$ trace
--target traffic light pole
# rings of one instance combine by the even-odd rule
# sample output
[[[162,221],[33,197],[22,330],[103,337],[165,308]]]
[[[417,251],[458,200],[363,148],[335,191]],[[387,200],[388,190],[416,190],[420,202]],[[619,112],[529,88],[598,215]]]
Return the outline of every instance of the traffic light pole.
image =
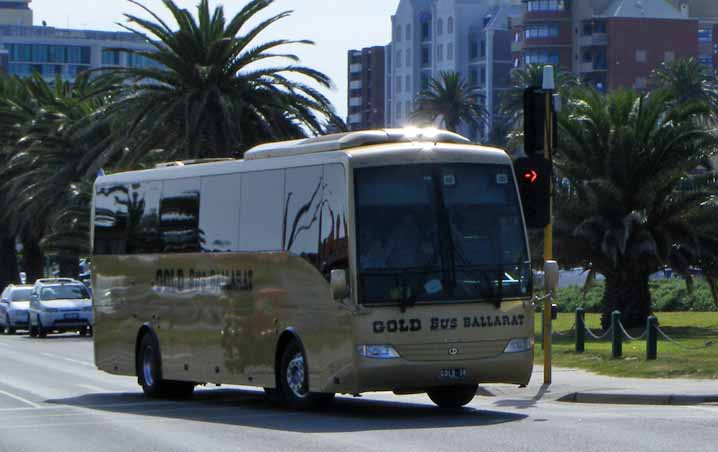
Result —
[[[545,297],[543,307],[543,326],[544,376],[544,384],[551,384],[552,380],[552,318],[551,313],[552,297]],[[552,162],[554,133],[552,116],[554,113],[552,106],[553,98],[553,91],[550,89],[545,89],[545,118],[546,118],[544,130],[544,157],[548,160]],[[553,207],[552,185],[553,181],[551,179],[549,193],[551,193],[549,204],[550,220],[544,231],[544,261],[553,260],[553,217],[552,213]],[[544,71],[544,85],[546,85],[547,71]],[[553,72],[549,76],[553,78]]]

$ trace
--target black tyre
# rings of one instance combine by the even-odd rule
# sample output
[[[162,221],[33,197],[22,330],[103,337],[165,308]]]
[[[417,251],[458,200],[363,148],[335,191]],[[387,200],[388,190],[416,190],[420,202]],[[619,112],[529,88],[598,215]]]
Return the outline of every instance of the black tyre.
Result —
[[[278,387],[277,392],[278,398],[283,404],[292,409],[303,410],[321,408],[328,406],[334,398],[335,393],[313,393],[309,392],[309,371],[305,354],[299,342],[295,340],[290,342],[283,351],[280,363]]]
[[[41,322],[39,317],[38,316],[37,335],[40,338],[46,338],[48,333],[48,332],[43,326]]]
[[[3,333],[9,335],[14,335],[16,331],[16,329],[15,328],[11,326],[11,322],[8,314],[6,314],[5,323],[3,330]]]
[[[456,409],[464,406],[472,401],[476,394],[478,389],[478,385],[469,385],[465,386],[447,387],[438,388],[434,388],[427,391],[429,397],[439,408],[446,409]]]
[[[32,337],[34,338],[38,336],[38,331],[37,326],[32,323],[31,317],[30,316],[28,323],[29,321],[28,330],[28,334]]]
[[[161,358],[159,346],[155,337],[151,334],[145,334],[142,339],[137,357],[137,372],[139,384],[142,386],[143,391],[148,397],[157,398],[180,397],[187,397],[191,395],[194,390],[195,384],[190,382],[169,381],[162,379]]]
[[[81,328],[80,327],[79,334],[81,337],[85,337],[88,335],[89,331],[89,327],[86,326]]]

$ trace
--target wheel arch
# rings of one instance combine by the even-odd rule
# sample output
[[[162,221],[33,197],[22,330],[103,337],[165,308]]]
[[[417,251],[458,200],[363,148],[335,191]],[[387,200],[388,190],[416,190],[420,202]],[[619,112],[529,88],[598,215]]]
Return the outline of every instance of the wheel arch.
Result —
[[[160,366],[160,376],[162,371],[161,347],[160,346],[158,337],[156,333],[152,327],[150,323],[144,323],[139,329],[136,338],[134,350],[134,361],[135,365],[134,367],[136,376],[139,378],[139,365],[140,359],[139,355],[140,351],[140,347],[143,339],[146,335],[150,335],[154,340],[157,347],[157,352],[160,358],[159,362]]]
[[[275,387],[279,388],[280,367],[283,351],[290,342],[295,341],[298,343],[304,354],[305,360],[307,360],[307,367],[309,365],[305,346],[298,332],[294,328],[290,327],[283,331],[280,335],[275,348],[274,366],[275,372]]]

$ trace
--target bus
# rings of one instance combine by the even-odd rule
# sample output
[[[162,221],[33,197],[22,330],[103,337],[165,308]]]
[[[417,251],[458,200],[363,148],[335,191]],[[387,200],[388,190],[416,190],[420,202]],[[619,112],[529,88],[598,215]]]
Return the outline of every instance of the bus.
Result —
[[[257,146],[245,153],[243,160],[191,161],[162,164],[153,169],[101,176],[95,182],[92,213],[92,286],[94,290],[94,348],[96,367],[112,374],[136,376],[146,396],[156,397],[189,395],[200,384],[227,384],[263,387],[270,398],[292,408],[306,408],[329,403],[336,393],[355,395],[372,391],[392,391],[398,394],[426,393],[438,407],[462,407],[471,401],[482,383],[528,384],[533,368],[533,281],[526,230],[511,158],[502,150],[473,145],[461,135],[433,129],[387,129],[346,133]]]

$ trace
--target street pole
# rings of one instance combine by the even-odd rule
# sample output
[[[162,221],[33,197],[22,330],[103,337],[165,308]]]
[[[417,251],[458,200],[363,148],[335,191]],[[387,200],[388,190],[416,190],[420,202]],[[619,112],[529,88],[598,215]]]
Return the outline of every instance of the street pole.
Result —
[[[553,98],[553,92],[555,89],[554,72],[552,66],[545,66],[543,76],[543,86],[545,101],[544,153],[544,157],[548,160],[552,162],[554,133],[553,128],[553,110],[552,106]],[[543,332],[544,368],[544,384],[551,384],[552,380],[552,343],[551,339],[552,331],[552,322],[551,313],[552,297],[547,297],[544,299],[543,312],[543,321],[544,325]],[[549,224],[545,227],[544,236],[544,261],[553,260],[553,230],[552,219],[553,200],[551,195],[549,204],[550,218]],[[550,184],[550,194],[553,188],[551,179]]]

